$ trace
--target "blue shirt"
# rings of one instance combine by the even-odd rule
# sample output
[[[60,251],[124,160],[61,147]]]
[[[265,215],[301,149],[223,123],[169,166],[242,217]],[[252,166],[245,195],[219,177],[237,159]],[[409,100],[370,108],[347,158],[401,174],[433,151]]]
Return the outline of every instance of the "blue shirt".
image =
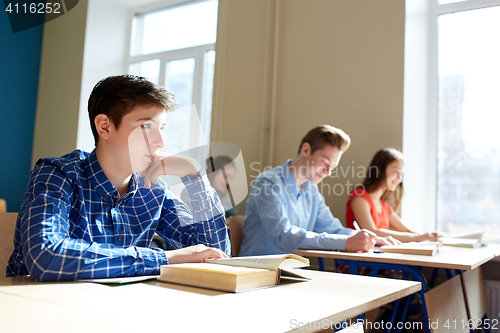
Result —
[[[59,158],[40,159],[31,173],[24,200],[20,209],[16,226],[14,244],[15,248],[7,265],[7,276],[30,275],[32,279],[39,281],[65,280],[158,274],[160,266],[168,263],[164,250],[149,247],[155,233],[177,248],[200,244],[218,248],[229,254],[230,246],[224,216],[224,209],[206,177],[196,176],[186,176],[181,179],[188,190],[193,208],[193,216],[185,204],[168,191],[160,188],[149,189],[138,186],[139,179],[136,174],[132,175],[127,194],[122,198],[101,169],[94,152],[89,153],[76,150]]]
[[[290,253],[294,250],[301,249],[345,250],[345,244],[347,236],[354,234],[354,230],[343,227],[339,219],[334,218],[316,184],[306,181],[299,189],[289,168],[290,159],[281,166],[265,171],[257,177],[247,201],[240,256]]]

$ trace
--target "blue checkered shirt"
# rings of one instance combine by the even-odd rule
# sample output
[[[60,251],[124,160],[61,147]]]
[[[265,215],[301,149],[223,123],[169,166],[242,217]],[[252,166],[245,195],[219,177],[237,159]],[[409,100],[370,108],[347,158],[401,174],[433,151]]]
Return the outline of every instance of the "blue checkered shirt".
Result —
[[[169,264],[164,250],[149,247],[156,232],[167,242],[177,248],[200,244],[221,249],[227,253],[231,252],[224,215],[224,209],[216,193],[210,186],[207,178],[200,176],[185,176],[182,180],[189,194],[193,210],[193,216],[187,206],[169,191],[159,188],[149,189],[139,186],[139,178],[134,174],[131,179],[127,194],[122,198],[101,169],[94,152],[89,153],[76,150],[59,158],[47,158],[39,160],[31,173],[24,200],[20,210],[16,226],[14,243],[15,247],[7,267],[7,276],[31,275],[32,279],[39,281],[67,280],[157,274],[161,265]]]

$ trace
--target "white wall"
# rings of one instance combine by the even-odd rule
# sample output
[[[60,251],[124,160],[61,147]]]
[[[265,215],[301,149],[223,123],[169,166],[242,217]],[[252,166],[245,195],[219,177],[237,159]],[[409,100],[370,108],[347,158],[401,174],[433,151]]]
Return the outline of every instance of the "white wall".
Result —
[[[108,76],[126,73],[126,67],[125,56],[128,45],[129,17],[129,12],[127,7],[113,0],[89,0],[87,16],[83,62],[78,127],[77,140],[76,144],[77,148],[90,152],[95,148],[94,141],[90,126],[87,107],[88,99],[93,88],[98,81]]]
[[[404,180],[405,190],[402,206],[402,217],[409,226],[426,231],[435,229],[435,218],[434,214],[435,198],[435,161],[428,158],[435,149],[435,125],[435,120],[429,117],[428,108],[432,107],[430,102],[428,81],[429,65],[429,4],[427,0],[406,0],[405,36],[405,63],[403,135],[403,152],[407,161],[405,168],[405,176]]]

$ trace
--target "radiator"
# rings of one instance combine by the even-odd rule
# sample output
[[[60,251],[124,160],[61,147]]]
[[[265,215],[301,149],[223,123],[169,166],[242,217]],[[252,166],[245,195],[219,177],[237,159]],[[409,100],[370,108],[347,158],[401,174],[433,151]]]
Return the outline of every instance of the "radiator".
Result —
[[[484,280],[488,299],[488,317],[494,326],[490,331],[493,332],[500,332],[500,281],[488,280]]]

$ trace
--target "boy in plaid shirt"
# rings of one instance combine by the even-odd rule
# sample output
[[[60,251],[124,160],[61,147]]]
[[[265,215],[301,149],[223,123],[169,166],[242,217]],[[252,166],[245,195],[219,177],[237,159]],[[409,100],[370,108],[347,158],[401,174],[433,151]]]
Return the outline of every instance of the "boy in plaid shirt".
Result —
[[[223,208],[216,193],[210,186],[197,161],[184,157],[159,153],[164,146],[164,139],[161,132],[166,122],[166,112],[174,109],[175,103],[173,94],[141,77],[129,75],[121,75],[103,79],[95,86],[89,99],[88,110],[96,147],[91,153],[76,150],[59,158],[40,159],[31,173],[24,200],[17,220],[14,243],[15,247],[7,267],[7,276],[30,275],[32,279],[39,281],[67,280],[157,274],[161,265],[188,262],[200,262],[228,256],[230,249]],[[180,176],[190,196],[193,212],[170,192],[155,185],[160,174]],[[168,251],[149,247],[155,233],[177,249]]]

